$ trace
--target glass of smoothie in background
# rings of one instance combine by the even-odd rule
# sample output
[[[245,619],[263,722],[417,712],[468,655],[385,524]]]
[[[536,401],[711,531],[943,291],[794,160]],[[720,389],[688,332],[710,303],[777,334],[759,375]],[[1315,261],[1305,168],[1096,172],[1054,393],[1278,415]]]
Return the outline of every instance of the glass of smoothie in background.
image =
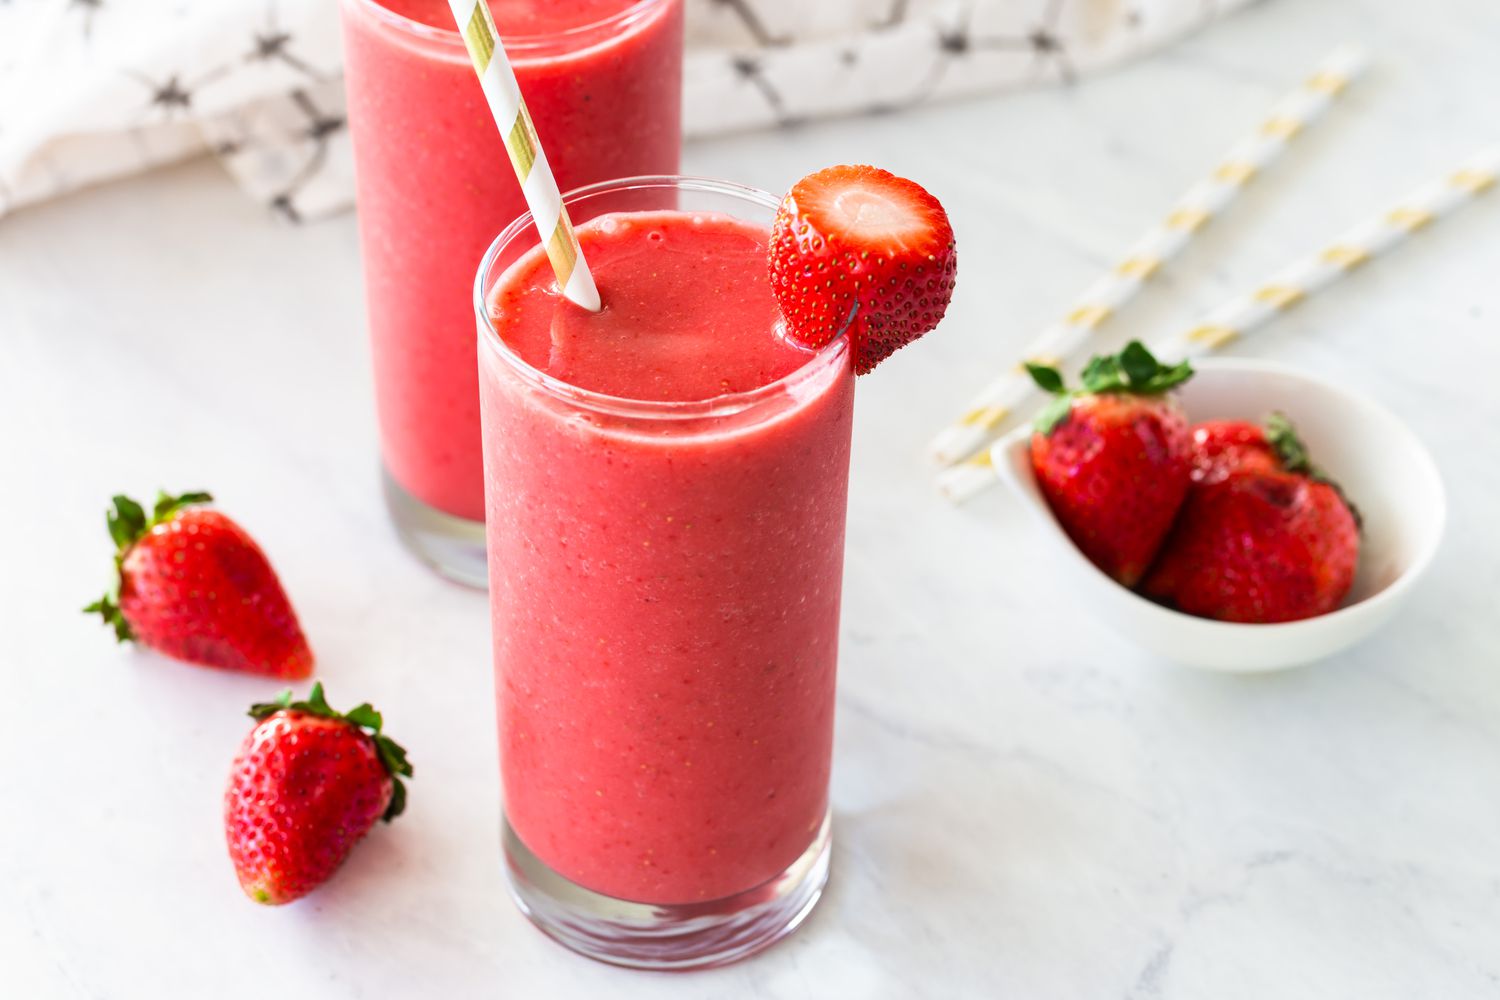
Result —
[[[480,587],[485,583],[484,504],[472,313],[468,301],[476,263],[496,232],[527,209],[447,0],[342,0],[349,121],[353,141],[368,313],[387,503],[402,540],[422,559],[449,577]],[[676,172],[680,155],[683,0],[489,0],[557,181],[565,189],[621,176]]]
[[[575,950],[606,961],[648,969],[714,965],[748,955],[790,932],[812,908],[828,875],[828,796],[854,378],[845,340],[812,352],[787,341],[766,273],[767,238],[779,199],[755,189],[691,178],[643,177],[582,188],[565,198],[605,306],[592,314],[562,298],[528,215],[510,225],[485,255],[475,284],[493,633],[508,875],[519,906],[545,931]]]

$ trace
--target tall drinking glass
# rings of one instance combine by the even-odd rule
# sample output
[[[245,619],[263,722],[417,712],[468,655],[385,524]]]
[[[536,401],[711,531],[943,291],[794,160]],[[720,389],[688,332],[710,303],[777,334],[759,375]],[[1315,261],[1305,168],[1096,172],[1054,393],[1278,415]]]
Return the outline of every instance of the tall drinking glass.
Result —
[[[342,0],[349,120],[354,148],[367,303],[387,504],[402,540],[423,560],[448,577],[484,586],[483,481],[469,291],[476,263],[495,233],[527,208],[446,0]],[[676,171],[680,156],[682,0],[489,0],[555,176],[564,189],[624,175]]]
[[[723,181],[646,176],[585,188],[565,197],[606,306],[592,315],[561,299],[528,215],[508,226],[485,255],[475,282],[491,604],[508,877],[517,903],[540,928],[577,951],[613,963],[646,968],[681,968],[732,962],[790,933],[813,907],[826,880],[829,854],[828,797],[854,379],[844,341],[810,352],[787,342],[766,278],[765,245],[777,198]]]

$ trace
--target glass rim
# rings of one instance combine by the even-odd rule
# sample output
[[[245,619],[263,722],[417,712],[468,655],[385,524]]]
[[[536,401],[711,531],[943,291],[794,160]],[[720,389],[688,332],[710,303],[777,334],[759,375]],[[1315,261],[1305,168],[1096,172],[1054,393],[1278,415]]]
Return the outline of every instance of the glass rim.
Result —
[[[848,353],[848,338],[842,336],[811,352],[805,362],[781,378],[756,388],[692,401],[634,399],[582,388],[537,369],[506,344],[497,332],[489,310],[487,281],[501,252],[529,229],[535,235],[532,213],[528,210],[503,229],[483,254],[475,279],[473,301],[481,341],[528,384],[576,405],[612,415],[647,419],[680,420],[735,416],[762,402],[785,397],[790,389],[820,375]],[[728,196],[775,212],[781,199],[763,190],[729,181],[690,175],[643,175],[605,181],[573,189],[562,196],[565,205],[607,192],[660,189],[687,190]]]
[[[532,51],[556,47],[570,40],[582,38],[632,19],[650,8],[668,4],[673,0],[636,0],[623,9],[592,22],[549,33],[504,35],[503,43],[513,59],[523,58]],[[438,27],[397,12],[386,6],[383,0],[345,0],[364,9],[384,24],[423,40],[447,44],[467,53],[462,37],[457,27]]]

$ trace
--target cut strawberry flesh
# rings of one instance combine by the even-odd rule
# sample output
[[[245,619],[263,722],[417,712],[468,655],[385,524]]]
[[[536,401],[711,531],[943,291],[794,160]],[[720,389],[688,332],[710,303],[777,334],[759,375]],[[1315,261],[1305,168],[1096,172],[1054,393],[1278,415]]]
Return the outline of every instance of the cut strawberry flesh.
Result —
[[[772,285],[792,336],[809,347],[820,347],[848,331],[851,337],[856,372],[865,373],[894,351],[936,327],[951,297],[957,265],[952,230],[941,204],[917,184],[870,166],[836,166],[813,174],[798,182],[784,199],[773,227],[769,260]]]
[[[930,214],[916,201],[905,196],[905,191],[883,192],[857,180],[836,192],[826,210],[829,228],[840,232],[852,242],[864,243],[896,254],[930,241],[933,226]]]

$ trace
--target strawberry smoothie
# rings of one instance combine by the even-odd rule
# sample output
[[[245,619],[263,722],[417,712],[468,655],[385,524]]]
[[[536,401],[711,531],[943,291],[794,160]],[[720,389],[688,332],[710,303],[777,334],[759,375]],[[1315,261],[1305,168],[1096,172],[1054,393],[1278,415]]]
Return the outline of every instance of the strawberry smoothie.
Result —
[[[555,872],[596,893],[646,904],[696,904],[732,897],[773,881],[808,852],[823,827],[827,810],[854,378],[844,342],[811,352],[786,340],[766,270],[768,227],[717,211],[667,210],[598,214],[581,205],[573,209],[583,248],[606,307],[593,315],[562,299],[533,232],[513,229],[514,241],[533,248],[496,278],[500,263],[481,271],[488,312],[481,322],[480,371],[494,647],[506,818],[527,849]],[[769,218],[774,198],[756,205]]]
[[[524,200],[446,0],[342,0],[348,109],[354,148],[369,320],[384,466],[397,485],[424,505],[458,518],[479,521],[484,509],[470,289],[476,264],[493,235],[525,210]],[[682,38],[682,0],[489,0],[555,175],[564,190],[608,178],[675,170],[679,160]]]

